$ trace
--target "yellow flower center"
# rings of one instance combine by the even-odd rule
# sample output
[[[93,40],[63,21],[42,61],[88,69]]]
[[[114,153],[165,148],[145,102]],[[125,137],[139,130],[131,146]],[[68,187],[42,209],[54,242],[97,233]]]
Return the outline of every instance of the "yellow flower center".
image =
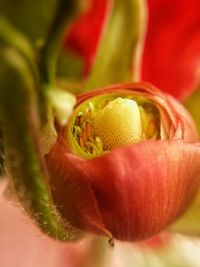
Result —
[[[96,96],[80,104],[76,109],[69,121],[68,134],[68,138],[71,151],[76,154],[85,158],[92,158],[103,155],[104,153],[123,146],[140,142],[147,139],[160,139],[160,115],[158,110],[150,100],[142,97],[126,94],[122,95],[108,94],[109,95]]]
[[[139,108],[136,101],[130,99],[118,97],[105,106],[97,115],[94,121],[93,127],[94,131],[94,135],[99,137],[102,141],[104,150],[111,150],[128,144],[140,142],[142,138],[142,132],[141,117]]]

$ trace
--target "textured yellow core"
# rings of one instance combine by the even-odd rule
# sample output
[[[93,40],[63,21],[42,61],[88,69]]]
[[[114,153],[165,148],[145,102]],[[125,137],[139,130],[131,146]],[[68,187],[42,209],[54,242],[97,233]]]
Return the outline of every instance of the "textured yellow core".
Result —
[[[102,141],[104,150],[111,150],[132,143],[136,143],[142,140],[142,132],[141,117],[139,108],[137,104],[134,100],[123,98],[118,97],[113,101],[106,105],[98,114],[94,120],[94,135],[100,137]]]

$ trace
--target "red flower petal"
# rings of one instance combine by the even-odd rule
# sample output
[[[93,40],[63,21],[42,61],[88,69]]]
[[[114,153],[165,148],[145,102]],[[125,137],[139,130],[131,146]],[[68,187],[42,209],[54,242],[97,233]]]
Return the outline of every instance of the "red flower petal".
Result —
[[[82,172],[82,176],[87,177],[94,192],[97,200],[99,209],[107,229],[112,233],[114,237],[123,240],[134,240],[147,238],[163,229],[179,215],[182,213],[186,206],[191,200],[199,182],[198,174],[200,170],[199,161],[200,152],[199,148],[189,144],[185,144],[181,141],[149,141],[117,150],[102,157],[83,162],[79,167]]]
[[[86,71],[89,70],[92,63],[99,40],[104,18],[105,18],[107,0],[89,0],[90,5],[88,10],[84,14],[78,18],[72,26],[67,34],[65,41],[65,45],[73,51],[77,52],[84,58],[86,66]]]
[[[185,0],[181,1],[175,0],[164,1],[158,0],[149,0],[149,18],[148,29],[143,60],[143,79],[154,84],[163,90],[179,98],[185,97],[187,94],[191,93],[191,90],[195,90],[200,80],[199,70],[200,66],[200,19],[199,12],[200,4],[198,0],[193,0],[189,1]]]
[[[82,159],[75,157],[71,154],[66,154],[64,148],[57,143],[53,148],[50,154],[46,158],[46,162],[52,179],[50,181],[52,189],[54,200],[59,210],[65,219],[67,217],[67,223],[86,231],[91,231],[100,234],[106,235],[111,237],[111,235],[104,225],[100,214],[97,205],[96,199],[93,191],[91,188],[91,186],[87,180],[82,174],[77,167],[78,164],[83,161]]]

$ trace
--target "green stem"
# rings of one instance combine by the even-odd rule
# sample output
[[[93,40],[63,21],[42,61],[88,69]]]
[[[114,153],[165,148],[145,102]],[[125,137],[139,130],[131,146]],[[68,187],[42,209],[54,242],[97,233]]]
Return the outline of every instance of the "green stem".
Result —
[[[85,85],[85,90],[87,90],[106,85],[118,82],[130,81],[139,79],[140,73],[140,64],[142,52],[146,18],[145,0],[113,0],[113,5],[99,46],[94,64],[89,77]]]
[[[30,70],[32,71],[32,75],[34,78],[36,85],[39,81],[39,77],[36,65],[34,59],[34,54],[33,49],[27,39],[19,32],[2,16],[0,16],[0,44],[6,46],[10,46],[15,47],[15,48],[18,52],[24,59],[29,66]],[[4,174],[4,157],[3,140],[3,136],[2,129],[0,129],[0,175]]]
[[[15,48],[18,52],[24,59],[29,66],[30,70],[32,71],[32,75],[34,78],[37,85],[39,84],[39,75],[35,61],[34,51],[33,48],[29,42],[25,37],[25,36],[15,29],[12,24],[5,19],[5,18],[0,16],[0,44],[2,45],[15,47]]]
[[[77,0],[59,0],[58,7],[53,21],[49,29],[45,43],[40,52],[39,66],[40,76],[39,104],[41,124],[43,128],[46,124],[53,133],[54,125],[54,121],[52,120],[53,116],[53,111],[51,105],[50,105],[48,96],[49,90],[54,90],[56,86],[56,72],[57,62],[59,55],[60,49],[62,45],[64,34],[65,34],[67,25],[74,16],[76,12],[77,8]]]
[[[65,31],[66,31],[66,26],[75,14],[75,13],[77,9],[77,0],[60,0],[59,3],[57,11],[54,19],[49,30],[49,32],[45,43],[43,47],[40,52],[40,68],[42,83],[49,84],[54,84],[55,82],[56,67],[60,49],[61,47]]]
[[[21,55],[18,50],[10,46],[1,45],[0,50],[0,112],[0,118],[2,125],[5,145],[6,167],[17,195],[26,210],[41,228],[44,232],[57,239],[64,240],[70,240],[77,237],[73,229],[63,223],[54,206],[48,184],[48,177],[40,147],[39,126],[37,110],[37,101],[35,91],[35,83],[32,77],[32,73],[26,61]]]

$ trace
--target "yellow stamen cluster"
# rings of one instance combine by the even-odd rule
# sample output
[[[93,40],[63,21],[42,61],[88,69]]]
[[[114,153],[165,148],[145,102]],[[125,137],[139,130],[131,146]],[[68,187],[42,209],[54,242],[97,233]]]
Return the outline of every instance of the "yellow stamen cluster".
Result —
[[[104,153],[125,145],[137,143],[147,139],[160,139],[160,122],[159,113],[157,109],[150,101],[130,96],[119,96],[111,95],[108,97],[95,98],[91,101],[82,104],[77,111],[76,116],[71,129],[71,138],[73,145],[72,150],[78,154],[86,158],[91,158],[102,155]]]
[[[101,110],[97,115],[94,121],[94,132],[95,136],[99,136],[102,141],[104,150],[111,150],[121,146],[133,143],[136,143],[142,140],[142,129],[140,111],[136,101],[129,99],[119,97],[112,101]]]
[[[95,137],[93,133],[93,129],[94,111],[95,113],[93,104],[89,101],[88,106],[84,112],[80,112],[77,117],[75,123],[74,128],[74,132],[77,142],[86,154],[87,153],[91,154],[93,156],[97,156],[103,153],[103,148],[101,140],[98,136]]]

